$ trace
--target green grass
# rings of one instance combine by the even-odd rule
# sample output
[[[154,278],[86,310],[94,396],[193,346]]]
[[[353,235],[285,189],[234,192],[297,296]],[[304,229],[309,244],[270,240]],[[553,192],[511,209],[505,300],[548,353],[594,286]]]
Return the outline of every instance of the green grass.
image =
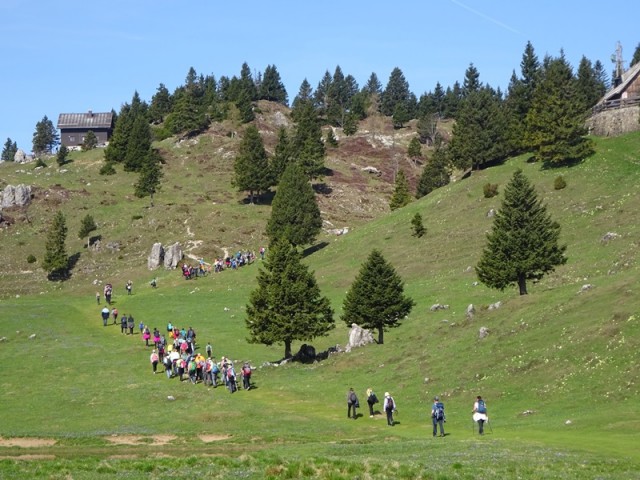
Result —
[[[420,478],[431,479],[520,478],[544,479],[639,478],[638,355],[640,332],[640,300],[637,294],[640,190],[640,134],[613,139],[597,139],[597,153],[577,167],[545,170],[521,157],[473,175],[379,219],[353,227],[346,236],[319,238],[328,245],[305,258],[336,309],[336,330],[312,342],[318,351],[347,341],[348,326],[340,318],[343,296],[372,248],[379,248],[406,281],[406,292],[416,300],[416,307],[401,327],[385,333],[385,345],[372,345],[310,365],[262,366],[281,358],[284,347],[247,344],[243,312],[260,263],[189,282],[181,280],[179,272],[158,271],[159,287],[151,290],[145,258],[153,242],[204,240],[193,252],[210,258],[223,248],[257,248],[265,242],[262,233],[270,207],[243,205],[229,183],[231,160],[217,149],[233,149],[233,139],[213,140],[203,136],[196,145],[176,147],[166,140],[161,147],[174,153],[166,167],[168,179],[154,209],[131,195],[133,176],[99,177],[97,152],[74,153],[65,173],[51,167],[34,172],[0,165],[5,183],[30,183],[38,187],[29,218],[0,233],[4,264],[0,276],[0,362],[4,367],[0,391],[1,437],[54,438],[55,446],[0,447],[0,476],[8,478],[163,478],[201,475],[216,478]],[[485,213],[500,206],[501,195],[485,200],[482,188],[488,182],[504,187],[516,168],[522,168],[562,229],[562,241],[567,244],[568,263],[538,283],[529,285],[530,296],[518,297],[515,287],[500,293],[475,284],[476,276],[467,268],[476,265],[492,222]],[[103,327],[94,298],[94,280],[114,283],[117,309],[162,330],[168,321],[197,329],[200,346],[211,340],[216,355],[256,364],[255,390],[233,394],[152,375],[147,350],[138,335],[122,336],[118,326]],[[25,274],[27,254],[43,257],[42,233],[56,208],[62,208],[68,219],[70,253],[81,252],[73,277],[65,284],[49,284],[41,271]],[[365,388],[392,392],[398,404],[398,425],[389,429],[382,418],[346,420],[345,393],[353,385],[363,405]],[[94,215],[104,242],[120,241],[120,252],[86,252],[76,234],[85,213]],[[469,411],[477,393],[487,398],[493,431],[482,438],[473,435]],[[432,440],[428,415],[433,395],[441,395],[447,408],[447,438]],[[428,233],[419,240],[411,235],[411,218],[419,211]],[[136,445],[112,444],[112,436],[140,435]],[[134,279],[134,296],[124,296],[124,281]],[[168,445],[155,444],[155,435],[176,436]],[[567,188],[554,191],[553,180],[562,174]],[[229,436],[223,441],[204,442],[200,435]],[[464,316],[469,303],[478,310],[472,321]],[[430,312],[434,303],[449,304],[449,310]],[[608,231],[621,235],[608,243],[601,240]],[[481,325],[490,329],[487,339],[477,338]],[[489,311],[486,306],[499,300],[503,307]],[[60,195],[54,184],[61,184],[69,194]],[[584,284],[594,287],[578,294]]]

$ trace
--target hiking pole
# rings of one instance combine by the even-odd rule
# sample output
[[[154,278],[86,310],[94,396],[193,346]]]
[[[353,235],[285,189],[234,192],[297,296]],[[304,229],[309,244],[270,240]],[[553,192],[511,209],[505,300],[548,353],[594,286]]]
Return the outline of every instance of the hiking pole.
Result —
[[[492,426],[491,425],[491,421],[490,423],[489,418],[487,415],[487,418],[486,422],[488,425],[491,433],[493,434]]]

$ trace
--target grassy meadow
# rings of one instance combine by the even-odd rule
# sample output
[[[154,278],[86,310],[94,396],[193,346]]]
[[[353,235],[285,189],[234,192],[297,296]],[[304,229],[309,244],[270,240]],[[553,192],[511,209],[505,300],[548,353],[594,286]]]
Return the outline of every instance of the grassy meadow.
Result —
[[[74,153],[68,167],[33,170],[32,166],[0,165],[0,176],[6,184],[34,184],[35,198],[29,209],[8,212],[17,222],[0,233],[3,266],[0,272],[0,359],[3,368],[0,395],[0,478],[92,479],[97,478],[202,478],[451,479],[523,478],[530,479],[640,479],[640,433],[639,396],[640,298],[638,294],[640,229],[640,133],[613,139],[596,139],[597,153],[577,166],[546,170],[523,156],[471,175],[391,213],[352,226],[345,236],[320,235],[321,248],[304,257],[335,309],[336,327],[329,335],[310,342],[318,352],[348,341],[348,326],[341,318],[341,305],[348,288],[372,248],[379,248],[406,282],[406,291],[417,304],[399,328],[386,332],[384,345],[371,345],[312,364],[268,365],[281,358],[285,347],[248,344],[243,313],[261,263],[185,282],[178,271],[148,271],[145,261],[153,242],[181,242],[191,254],[211,259],[225,250],[257,249],[266,243],[263,233],[270,206],[245,204],[231,186],[233,139],[201,137],[197,142],[161,145],[168,155],[163,186],[153,207],[132,195],[135,175],[99,176],[101,152]],[[484,199],[483,184],[496,183],[501,192],[517,167],[522,169],[561,228],[569,262],[537,283],[529,283],[529,296],[519,297],[516,286],[501,293],[478,284],[474,271],[492,223],[486,212],[499,208],[503,196]],[[149,354],[136,328],[139,320],[163,331],[168,321],[196,330],[201,351],[210,340],[215,354],[254,365],[254,389],[233,393],[151,374]],[[71,279],[61,284],[47,282],[44,273],[24,260],[31,253],[41,260],[48,220],[59,207],[67,215],[69,254],[78,256]],[[94,293],[106,282],[113,283],[115,307],[136,319],[135,336],[121,335],[119,325],[103,327]],[[397,425],[389,428],[382,414],[369,419],[365,399],[366,387],[393,394],[398,406]],[[86,251],[86,240],[75,238],[85,213],[94,215],[102,244],[118,241],[120,250]],[[482,438],[473,429],[470,412],[476,394],[486,398],[492,426]],[[446,438],[432,438],[429,414],[433,396],[440,395],[447,409]],[[363,407],[356,421],[346,419],[346,391],[353,386]],[[419,211],[428,233],[420,239],[411,236],[411,219]],[[568,187],[554,191],[554,178],[563,175]],[[124,283],[133,279],[133,296],[125,295]],[[447,310],[430,311],[436,302],[450,306]],[[477,311],[471,320],[465,314],[470,303]],[[479,340],[479,327],[487,327],[490,335]],[[147,284],[157,274],[157,290]]]

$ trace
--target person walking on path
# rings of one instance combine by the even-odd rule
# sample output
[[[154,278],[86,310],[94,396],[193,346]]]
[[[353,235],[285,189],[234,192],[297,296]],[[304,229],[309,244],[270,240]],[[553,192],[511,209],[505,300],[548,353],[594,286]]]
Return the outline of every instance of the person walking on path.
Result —
[[[393,415],[396,409],[396,405],[394,400],[389,392],[385,392],[384,397],[385,395],[384,405],[383,403],[384,408],[387,418],[387,422],[389,426],[394,426],[394,422]]]
[[[109,318],[110,313],[109,309],[105,306],[101,311],[101,315],[103,320],[103,326],[107,327],[107,323]]]
[[[128,322],[129,334],[132,335],[134,334],[135,321],[132,315],[130,315],[128,319]]]
[[[478,395],[474,404],[472,412],[473,416],[473,421],[478,423],[479,429],[479,434],[482,435],[484,434],[484,423],[488,420],[486,403],[485,402],[480,395]]]
[[[353,419],[357,418],[356,410],[359,405],[358,399],[355,393],[353,388],[350,388],[347,394],[348,418],[351,418],[351,411],[353,411]]]
[[[434,402],[432,408],[431,414],[433,426],[433,437],[436,437],[437,433],[438,425],[440,430],[440,437],[445,437],[444,427],[445,417],[444,404],[440,400],[439,396],[434,396]]]
[[[153,373],[156,374],[157,372],[157,367],[159,360],[159,356],[155,349],[151,353],[150,357],[150,361],[152,366]]]
[[[100,292],[98,291],[96,291],[96,297],[97,305],[100,305]]]
[[[372,389],[373,388],[368,388],[366,392],[367,398],[367,403],[369,408],[370,418],[373,418],[374,414],[374,412],[373,408],[374,404],[378,403],[379,401],[375,393]]]
[[[114,307],[111,311],[111,314],[113,319],[113,323],[114,325],[117,324],[118,311],[117,308]]]
[[[120,321],[121,329],[121,333],[124,334],[125,334],[127,329],[128,323],[128,319],[126,315],[127,314],[123,314]]]
[[[126,287],[127,295],[132,295],[132,283],[134,283],[130,280],[128,280],[126,284]]]

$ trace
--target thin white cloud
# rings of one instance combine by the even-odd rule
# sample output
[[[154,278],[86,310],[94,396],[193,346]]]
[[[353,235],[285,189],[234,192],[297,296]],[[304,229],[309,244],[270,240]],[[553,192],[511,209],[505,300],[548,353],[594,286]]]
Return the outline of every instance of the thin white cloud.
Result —
[[[461,2],[457,0],[449,0],[453,3],[484,19],[489,21],[507,30],[517,34],[522,34],[521,32],[492,17],[482,13]]]

